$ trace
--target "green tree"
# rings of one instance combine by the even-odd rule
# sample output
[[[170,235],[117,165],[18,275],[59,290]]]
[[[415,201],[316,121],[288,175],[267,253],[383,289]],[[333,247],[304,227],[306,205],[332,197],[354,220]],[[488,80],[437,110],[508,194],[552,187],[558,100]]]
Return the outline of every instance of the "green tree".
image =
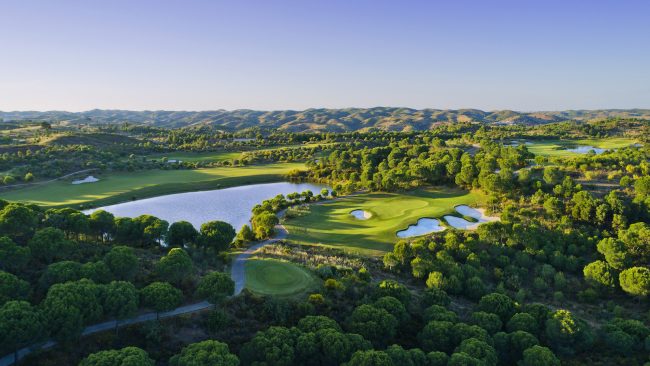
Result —
[[[524,351],[522,360],[517,364],[520,366],[559,366],[561,365],[560,361],[551,350],[545,347],[540,346],[536,345]]]
[[[93,212],[89,215],[89,223],[90,231],[98,237],[103,241],[112,237],[115,233],[116,228],[114,215],[106,211],[102,210],[98,210]]]
[[[288,366],[292,366],[297,356],[295,350],[297,339],[301,333],[295,329],[289,329],[282,327],[272,326],[264,331],[259,332],[247,343],[242,348],[239,355],[243,365],[265,365]]]
[[[84,263],[81,267],[81,277],[89,279],[96,283],[105,284],[113,280],[113,275],[110,269],[104,262],[100,260],[100,261]]]
[[[583,321],[574,317],[568,310],[556,310],[546,322],[546,335],[554,349],[565,354],[572,354],[585,349],[589,346],[593,340],[593,336],[587,324]]]
[[[228,249],[236,235],[235,229],[228,223],[221,221],[210,221],[201,225],[200,235],[199,243],[204,251],[211,251],[215,253],[219,253]]]
[[[241,228],[236,237],[236,241],[243,243],[249,242],[255,240],[255,234],[251,228],[249,227],[251,226],[244,224]]]
[[[390,357],[386,353],[382,351],[370,350],[360,351],[355,352],[350,360],[346,365],[349,366],[393,366],[394,364]]]
[[[396,318],[400,323],[408,320],[409,314],[406,309],[404,305],[397,299],[393,297],[389,296],[385,296],[378,299],[372,304],[374,307],[385,310]]]
[[[125,319],[132,316],[137,312],[139,301],[139,295],[137,290],[132,283],[124,281],[113,281],[107,285],[104,292],[103,305],[104,313],[119,320]],[[118,322],[116,322],[116,333],[118,328]]]
[[[15,273],[20,271],[25,268],[31,257],[31,250],[27,247],[20,246],[13,242],[9,237],[4,236],[0,238],[0,269]]]
[[[616,284],[614,275],[613,270],[606,262],[599,260],[587,264],[583,270],[583,274],[587,282],[592,286],[603,289],[610,289],[615,288]]]
[[[504,323],[508,321],[515,311],[515,305],[514,301],[507,296],[499,293],[492,293],[486,295],[481,298],[478,304],[478,309],[485,312],[497,314]]]
[[[28,282],[23,280],[12,274],[0,270],[0,306],[7,302],[11,300],[22,300],[26,299],[29,295],[31,291],[30,286]]]
[[[215,271],[207,274],[202,278],[197,288],[197,296],[207,299],[210,302],[215,305],[220,303],[228,296],[232,296],[234,293],[234,281],[225,273]]]
[[[425,325],[422,331],[418,334],[418,338],[422,347],[426,351],[433,351],[450,352],[453,346],[452,339],[452,330],[454,326],[454,323],[446,321],[431,321]]]
[[[392,339],[395,334],[398,324],[398,320],[386,310],[377,308],[368,304],[364,304],[357,307],[352,313],[347,322],[348,329],[353,333],[359,334],[365,338],[377,344],[384,344]]]
[[[101,303],[101,288],[89,280],[83,279],[78,281],[55,284],[50,287],[45,298],[41,304],[48,328],[52,337],[56,340],[64,343],[76,340],[80,336],[84,326],[99,320],[103,314]]]
[[[619,282],[622,289],[626,292],[634,296],[637,296],[642,298],[650,295],[650,269],[643,267],[633,267],[622,271],[619,276]]]
[[[447,366],[480,366],[484,365],[484,362],[465,353],[460,352],[458,353],[453,353],[450,358]]]
[[[161,258],[158,263],[156,263],[155,269],[158,276],[161,280],[177,285],[191,276],[194,271],[192,260],[185,250],[178,248],[172,248],[167,255]]]
[[[113,274],[116,279],[125,280],[132,280],[139,271],[139,261],[132,248],[124,246],[115,246],[105,255],[103,260]]]
[[[0,210],[0,232],[21,244],[26,243],[28,239],[32,236],[37,225],[38,217],[36,212],[30,208],[24,205],[16,203],[9,203]]]
[[[501,330],[503,325],[501,320],[499,316],[495,314],[480,311],[472,313],[471,318],[471,323],[477,325],[486,330],[488,333],[493,334]]]
[[[47,264],[59,259],[66,259],[72,252],[74,247],[72,243],[66,239],[63,231],[59,229],[49,227],[37,231],[29,242],[29,247],[34,258],[42,263]]]
[[[63,261],[50,264],[40,277],[39,282],[39,286],[44,290],[48,289],[52,284],[61,283],[78,280],[82,278],[82,266],[80,263],[73,261]]]
[[[180,354],[173,356],[170,360],[170,366],[212,366],[216,365],[223,366],[238,366],[240,362],[238,357],[230,352],[227,344],[213,340],[208,340],[196,343],[195,343],[183,348]]]
[[[259,214],[253,216],[252,220],[251,220],[253,232],[254,232],[257,239],[262,239],[270,237],[273,234],[275,225],[279,224],[279,220],[274,213],[265,211]]]
[[[132,223],[137,229],[137,234],[139,234],[139,244],[144,247],[158,246],[165,237],[167,233],[169,225],[167,221],[163,220],[151,215],[141,215],[132,219]]]
[[[483,341],[474,338],[470,338],[462,341],[461,343],[455,350],[456,353],[463,353],[480,360],[483,362],[483,365],[490,366],[496,366],[498,360],[496,352],[492,346]]]
[[[508,322],[506,328],[510,332],[521,331],[525,331],[532,334],[536,334],[538,330],[538,325],[535,318],[531,315],[527,313],[518,313],[514,314]]]
[[[306,332],[310,332],[314,333],[320,330],[325,329],[332,329],[341,332],[341,328],[338,323],[334,320],[328,317],[320,315],[311,315],[303,318],[299,321],[297,326],[301,331]]]
[[[0,349],[3,355],[9,352],[14,352],[14,360],[18,360],[17,355],[18,350],[22,348],[38,341],[44,336],[42,319],[38,311],[25,301],[9,301],[0,307]]]
[[[167,236],[167,242],[169,246],[174,247],[179,247],[184,248],[195,242],[199,234],[192,224],[186,221],[178,221],[180,222],[175,222],[170,225]]]
[[[79,366],[155,366],[155,361],[149,357],[146,351],[136,347],[126,347],[119,350],[110,350],[102,351],[91,354],[80,362]]]
[[[168,283],[162,282],[154,282],[140,290],[140,294],[142,303],[156,312],[157,319],[159,320],[160,312],[169,311],[177,307],[182,303],[183,295],[181,291]]]

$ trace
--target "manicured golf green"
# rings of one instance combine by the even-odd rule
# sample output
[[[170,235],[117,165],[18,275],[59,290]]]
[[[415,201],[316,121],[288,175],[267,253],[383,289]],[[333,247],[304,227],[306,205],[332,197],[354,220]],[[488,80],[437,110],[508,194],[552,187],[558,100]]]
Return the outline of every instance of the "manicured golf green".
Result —
[[[221,188],[250,184],[280,181],[286,173],[293,169],[304,169],[304,163],[280,163],[276,164],[256,165],[241,167],[220,167],[191,170],[153,170],[130,172],[109,173],[98,175],[99,182],[74,185],[67,181],[58,181],[21,189],[0,192],[0,199],[15,201],[30,202],[45,206],[68,206],[79,207],[83,203],[85,207],[105,205],[166,194]]]
[[[461,204],[476,206],[485,201],[482,193],[443,188],[445,189],[422,189],[404,193],[380,193],[362,194],[338,199],[327,203],[310,205],[310,214],[286,220],[285,225],[289,233],[289,240],[297,243],[315,245],[320,244],[344,249],[348,251],[368,255],[379,256],[392,249],[394,243],[398,241],[396,232],[407,228],[411,224],[415,224],[421,217],[439,218],[447,214],[455,214],[454,207]],[[364,220],[356,219],[350,212],[358,209],[371,213],[371,218]]]
[[[314,287],[317,279],[306,269],[300,266],[287,262],[271,259],[261,259],[251,258],[245,262],[246,283],[245,287],[251,291],[263,295],[286,296],[296,295],[304,292]]]
[[[566,149],[578,146],[591,146],[606,149],[616,149],[630,146],[636,143],[636,140],[629,138],[624,138],[619,138],[586,139],[564,140],[530,140],[528,144],[526,145],[527,149],[536,155],[549,156],[575,156],[580,154],[575,152],[569,151]]]

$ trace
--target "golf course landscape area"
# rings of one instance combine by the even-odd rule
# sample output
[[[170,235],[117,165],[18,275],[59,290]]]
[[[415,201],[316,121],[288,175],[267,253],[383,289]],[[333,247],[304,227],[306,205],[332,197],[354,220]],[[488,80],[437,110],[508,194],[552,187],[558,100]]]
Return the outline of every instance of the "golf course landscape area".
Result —
[[[526,146],[528,150],[536,155],[547,156],[565,156],[578,155],[581,153],[569,150],[578,147],[592,147],[600,149],[617,149],[631,146],[639,141],[629,138],[621,137],[619,138],[602,138],[566,140],[526,140]]]
[[[291,296],[298,295],[316,286],[316,277],[306,269],[298,265],[287,262],[274,259],[269,259],[251,258],[245,262],[246,284],[246,288],[252,292],[264,295],[287,296]]]
[[[400,193],[371,193],[355,195],[320,204],[311,205],[309,214],[285,220],[285,226],[289,233],[289,240],[300,244],[323,245],[340,248],[350,252],[374,256],[379,256],[392,249],[397,239],[396,232],[405,229],[423,217],[440,218],[444,215],[458,215],[454,209],[455,206],[463,204],[475,207],[481,205],[486,198],[482,193],[446,188],[432,188]],[[354,210],[362,210],[371,214],[368,220],[358,220],[350,212]]]
[[[241,151],[223,152],[188,152],[177,151],[173,152],[155,154],[146,156],[149,159],[159,159],[166,158],[169,160],[173,160],[185,162],[211,162],[229,160],[241,158],[242,153]]]
[[[64,180],[41,184],[36,184],[30,187],[0,192],[0,199],[23,202],[29,202],[48,207],[64,206],[85,207],[113,204],[131,200],[157,196],[167,194],[229,187],[249,184],[274,182],[282,180],[285,174],[294,169],[300,169],[304,167],[304,163],[276,163],[270,164],[239,167],[219,167],[190,170],[148,170],[132,172],[117,172],[98,175],[98,182],[74,185]]]

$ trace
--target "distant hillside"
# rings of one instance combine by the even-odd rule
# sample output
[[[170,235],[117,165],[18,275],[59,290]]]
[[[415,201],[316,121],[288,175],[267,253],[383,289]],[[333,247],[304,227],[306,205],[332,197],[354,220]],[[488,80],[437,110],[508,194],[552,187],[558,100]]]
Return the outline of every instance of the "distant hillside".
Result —
[[[521,112],[505,110],[487,112],[475,109],[446,110],[428,109],[419,110],[407,108],[378,107],[372,108],[326,109],[310,109],[302,111],[268,111],[238,110],[230,111],[222,110],[193,112],[189,111],[137,111],[115,110],[94,110],[78,113],[59,111],[38,112],[34,111],[8,112],[0,112],[0,117],[3,121],[24,120],[32,120],[70,123],[75,124],[115,124],[124,122],[172,128],[199,125],[209,125],[221,127],[228,130],[236,130],[256,126],[281,129],[294,132],[305,132],[326,131],[337,132],[376,129],[396,131],[426,130],[439,123],[450,122],[477,122],[491,124],[520,124],[531,125],[570,120],[582,121],[615,117],[650,119],[650,109],[608,110],[580,110],[533,112]]]

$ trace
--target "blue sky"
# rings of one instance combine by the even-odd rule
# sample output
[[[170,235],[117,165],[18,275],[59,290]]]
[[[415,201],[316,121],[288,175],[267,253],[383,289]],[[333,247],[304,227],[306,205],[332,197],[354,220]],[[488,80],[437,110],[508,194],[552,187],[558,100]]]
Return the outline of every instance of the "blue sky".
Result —
[[[0,2],[0,110],[86,110],[95,108],[192,110],[235,109],[288,109],[393,106],[420,108],[461,108],[537,110],[650,107],[650,1],[529,0],[423,1],[343,0],[175,1],[153,0],[5,0]]]

